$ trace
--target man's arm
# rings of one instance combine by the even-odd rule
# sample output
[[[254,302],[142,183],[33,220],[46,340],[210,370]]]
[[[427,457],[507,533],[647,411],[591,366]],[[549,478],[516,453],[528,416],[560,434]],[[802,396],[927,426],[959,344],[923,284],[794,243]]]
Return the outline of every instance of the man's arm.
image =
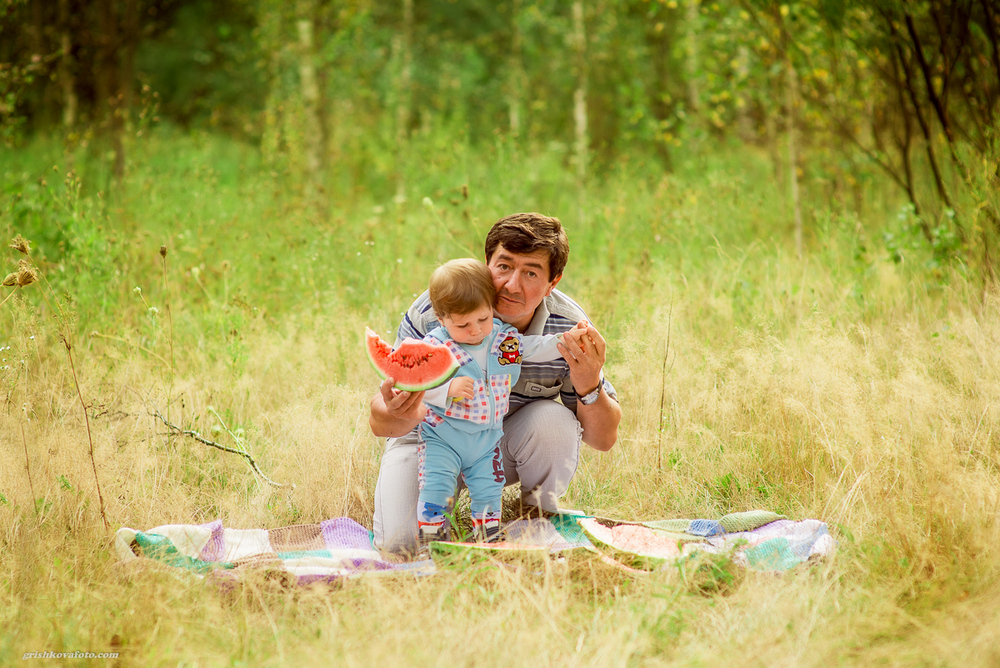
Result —
[[[596,402],[588,406],[578,401],[576,415],[583,429],[583,441],[598,451],[608,451],[613,447],[617,439],[618,428],[622,415],[620,405],[604,391],[601,373],[605,362],[606,344],[599,332],[589,323],[581,322],[574,329],[574,333],[585,328],[586,332],[584,336],[564,337],[559,344],[559,349],[570,368],[570,376],[577,394],[582,397],[600,387],[600,395]]]
[[[617,441],[618,428],[622,415],[621,409],[618,403],[607,394],[602,388],[599,399],[593,405],[584,405],[578,401],[576,415],[583,429],[583,441],[596,450],[604,452],[609,451]]]
[[[412,393],[398,390],[393,387],[395,380],[388,377],[381,385],[379,392],[375,394],[371,401],[369,425],[374,435],[378,437],[399,437],[408,433],[417,426],[426,414],[426,407],[423,403],[424,392]]]

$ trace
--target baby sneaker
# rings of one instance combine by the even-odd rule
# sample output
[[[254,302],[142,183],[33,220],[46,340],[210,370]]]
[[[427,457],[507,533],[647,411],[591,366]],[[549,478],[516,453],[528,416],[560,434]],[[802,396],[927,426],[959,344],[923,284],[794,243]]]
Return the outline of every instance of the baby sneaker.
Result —
[[[447,528],[445,524],[445,518],[441,517],[439,520],[426,522],[418,520],[418,539],[421,546],[426,546],[433,542],[438,542],[447,540]]]
[[[436,541],[446,541],[449,537],[449,529],[446,517],[444,513],[446,507],[426,502],[418,510],[418,541],[422,547]]]
[[[501,525],[499,517],[490,517],[488,516],[483,518],[473,517],[473,533],[474,537],[477,542],[496,542],[500,536]]]

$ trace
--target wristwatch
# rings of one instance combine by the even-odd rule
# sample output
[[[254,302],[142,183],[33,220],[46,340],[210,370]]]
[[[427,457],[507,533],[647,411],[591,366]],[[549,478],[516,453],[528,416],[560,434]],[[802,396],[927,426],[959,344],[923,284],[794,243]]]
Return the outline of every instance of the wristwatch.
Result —
[[[598,385],[594,390],[584,395],[577,393],[577,398],[580,403],[584,405],[592,405],[598,400],[603,384],[603,376],[602,376]]]

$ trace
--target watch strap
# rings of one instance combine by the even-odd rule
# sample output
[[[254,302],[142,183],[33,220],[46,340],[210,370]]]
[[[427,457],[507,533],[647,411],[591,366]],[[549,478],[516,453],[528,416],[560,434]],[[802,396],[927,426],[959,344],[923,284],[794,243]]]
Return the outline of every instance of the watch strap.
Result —
[[[592,405],[598,400],[603,384],[603,379],[594,390],[584,395],[577,394],[578,401],[584,405]]]

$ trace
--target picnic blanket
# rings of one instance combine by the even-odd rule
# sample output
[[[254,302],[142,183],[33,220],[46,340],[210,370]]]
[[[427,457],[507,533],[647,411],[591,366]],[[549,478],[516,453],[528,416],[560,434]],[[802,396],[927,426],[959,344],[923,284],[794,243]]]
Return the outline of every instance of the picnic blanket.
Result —
[[[662,567],[700,552],[715,554],[730,553],[737,564],[756,570],[767,571],[784,571],[811,560],[816,560],[832,553],[836,545],[824,522],[812,519],[799,521],[788,520],[785,516],[760,510],[728,515],[719,520],[667,520],[635,523],[601,518],[582,518],[577,521],[592,543],[627,565],[647,569]]]
[[[237,529],[225,527],[220,519],[201,525],[175,524],[160,526],[144,531],[128,528],[118,529],[113,543],[121,563],[156,563],[227,581],[239,581],[244,575],[263,573],[287,583],[337,582],[345,578],[404,573],[427,576],[437,571],[439,562],[462,552],[458,543],[434,545],[425,559],[402,563],[385,559],[373,545],[370,531],[349,518],[334,518],[322,522],[269,529]],[[631,569],[654,570],[702,552],[731,554],[736,563],[760,571],[784,571],[810,560],[829,555],[836,545],[823,522],[816,520],[794,521],[767,511],[731,514],[718,520],[664,520],[633,522],[582,515],[564,514],[545,519],[521,519],[505,525],[505,543],[475,548],[486,557],[520,552],[533,558],[573,550],[598,551],[606,561]]]
[[[366,574],[404,571],[433,572],[433,562],[392,563],[385,560],[372,544],[371,535],[363,526],[348,518],[335,518],[315,524],[306,524],[270,529],[236,529],[224,527],[221,520],[199,525],[174,524],[161,526],[145,531],[123,528],[117,531],[113,546],[121,562],[131,562],[141,558],[225,580],[237,580],[247,573],[267,573],[302,585],[318,581],[335,582],[343,578]]]

